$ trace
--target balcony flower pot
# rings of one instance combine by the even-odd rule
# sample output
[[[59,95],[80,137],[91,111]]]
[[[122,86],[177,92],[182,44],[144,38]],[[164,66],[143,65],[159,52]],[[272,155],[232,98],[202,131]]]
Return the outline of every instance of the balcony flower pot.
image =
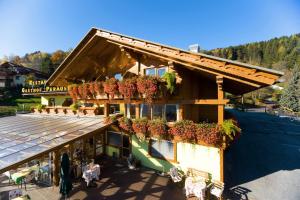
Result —
[[[159,82],[158,78],[150,76],[142,76],[137,78],[137,84],[136,82],[137,87],[137,91],[144,97],[147,103],[152,103],[153,99],[155,98],[158,93],[158,82]]]
[[[135,77],[131,78],[123,79],[122,81],[118,82],[118,85],[119,93],[123,95],[124,99],[128,99],[130,100],[135,94],[137,90],[136,82],[136,78]]]
[[[131,133],[133,131],[132,127],[132,123],[131,119],[124,117],[122,117],[119,121],[118,123],[120,128],[127,132],[127,133]]]
[[[150,134],[150,136],[156,138],[160,140],[160,139],[164,139],[168,140],[170,139],[169,136],[167,128],[166,121],[162,119],[154,119],[148,122],[148,130]]]
[[[118,80],[114,78],[109,78],[111,79],[107,79],[103,84],[104,92],[108,94],[111,99],[113,99],[116,93],[117,95],[118,91]]]
[[[196,124],[192,121],[188,120],[183,120],[176,122],[169,130],[169,134],[173,136],[175,140],[181,139],[181,141],[183,141],[191,143],[195,143],[196,137],[196,132],[197,128]]]
[[[147,130],[148,126],[148,122],[147,118],[139,118],[141,119],[137,119],[133,120],[132,124],[132,128],[136,135],[140,141],[145,141],[148,136]]]
[[[219,125],[212,123],[201,123],[197,125],[197,143],[200,144],[204,142],[206,144],[217,147],[222,147],[223,141],[223,137],[221,133],[221,128]]]

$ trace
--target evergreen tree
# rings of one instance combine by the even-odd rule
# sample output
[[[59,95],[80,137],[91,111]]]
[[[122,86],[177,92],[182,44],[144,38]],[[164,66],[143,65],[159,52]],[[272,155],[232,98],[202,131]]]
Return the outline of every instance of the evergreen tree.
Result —
[[[293,69],[292,77],[289,82],[287,87],[284,91],[279,102],[282,107],[285,108],[286,108],[295,112],[300,112],[300,69],[298,65],[295,65]]]

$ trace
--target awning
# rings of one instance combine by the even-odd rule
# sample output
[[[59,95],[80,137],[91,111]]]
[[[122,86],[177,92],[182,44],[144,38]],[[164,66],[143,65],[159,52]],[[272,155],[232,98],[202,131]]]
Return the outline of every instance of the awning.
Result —
[[[25,115],[22,115],[0,118],[0,174],[12,168],[36,158],[40,157],[40,156],[62,147],[89,134],[94,133],[110,125],[103,123],[103,117],[83,117],[79,118],[75,117],[53,116],[48,116],[29,114]]]

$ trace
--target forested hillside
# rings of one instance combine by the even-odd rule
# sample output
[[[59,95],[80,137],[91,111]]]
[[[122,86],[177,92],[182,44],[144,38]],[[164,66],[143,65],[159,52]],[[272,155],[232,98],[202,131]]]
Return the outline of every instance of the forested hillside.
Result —
[[[295,65],[295,63],[300,64],[300,34],[296,34],[288,37],[287,36],[276,38],[271,39],[267,41],[255,42],[237,46],[232,46],[225,48],[220,48],[204,52],[212,55],[239,61],[247,63],[275,69],[284,71],[292,69]]]
[[[20,64],[25,66],[31,68],[41,71],[45,73],[52,74],[54,71],[70,52],[71,50],[66,51],[58,50],[52,53],[49,53],[38,51],[32,53],[28,53],[21,57],[18,55],[12,55],[8,57],[6,56],[1,59],[0,58],[0,63],[5,62],[3,61],[8,61],[12,62],[16,64]]]

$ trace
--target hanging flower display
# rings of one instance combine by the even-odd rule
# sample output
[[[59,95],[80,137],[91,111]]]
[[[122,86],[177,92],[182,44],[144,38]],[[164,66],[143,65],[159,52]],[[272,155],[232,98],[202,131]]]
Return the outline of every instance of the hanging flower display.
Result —
[[[84,97],[83,85],[78,85],[77,88],[78,93],[78,97],[81,99],[85,98]]]
[[[93,82],[92,86],[93,84],[93,89],[94,93],[92,93],[96,96],[99,95],[103,93],[103,87],[102,82]]]
[[[110,98],[114,98],[114,96],[118,91],[118,80],[114,78],[109,78],[111,79],[107,79],[103,84],[105,94],[106,92],[109,96],[110,94]]]
[[[123,79],[122,81],[118,82],[118,87],[120,94],[122,94],[123,95],[125,99],[131,99],[134,95],[137,89],[136,88],[136,78],[135,77],[131,78]]]
[[[193,121],[187,120],[183,120],[176,122],[173,127],[170,128],[169,133],[169,134],[173,135],[175,140],[180,140],[194,143],[196,138],[196,132],[197,128],[195,123]]]
[[[150,76],[142,76],[137,79],[137,89],[140,94],[144,96],[147,103],[152,103],[154,97],[157,95],[158,91],[158,79],[154,77]]]
[[[147,118],[139,118],[141,119],[137,119],[133,120],[132,126],[133,130],[136,134],[137,137],[142,141],[144,141],[147,137],[147,122],[148,122]]]

